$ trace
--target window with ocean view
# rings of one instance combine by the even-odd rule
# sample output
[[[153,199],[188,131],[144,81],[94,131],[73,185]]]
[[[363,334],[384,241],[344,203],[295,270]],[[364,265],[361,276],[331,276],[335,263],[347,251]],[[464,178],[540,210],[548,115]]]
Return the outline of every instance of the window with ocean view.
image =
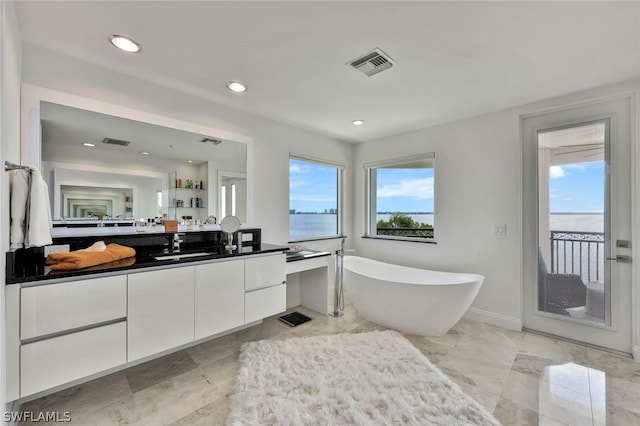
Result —
[[[336,237],[341,234],[341,213],[340,198],[343,166],[305,158],[291,156],[289,162],[289,241]]]
[[[433,241],[434,235],[434,174],[435,156],[433,152],[426,154],[404,158],[364,164],[366,179],[368,199],[366,236],[370,237],[419,241]]]

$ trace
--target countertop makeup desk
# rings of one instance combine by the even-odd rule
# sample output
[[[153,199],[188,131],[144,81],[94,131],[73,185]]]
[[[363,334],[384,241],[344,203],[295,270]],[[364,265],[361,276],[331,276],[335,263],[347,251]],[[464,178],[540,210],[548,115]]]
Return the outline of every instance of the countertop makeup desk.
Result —
[[[296,253],[287,253],[287,262],[286,266],[287,280],[287,308],[302,305],[313,310],[326,315],[330,312],[329,305],[329,273],[331,269],[332,273],[334,268],[331,252],[312,250],[307,249]]]

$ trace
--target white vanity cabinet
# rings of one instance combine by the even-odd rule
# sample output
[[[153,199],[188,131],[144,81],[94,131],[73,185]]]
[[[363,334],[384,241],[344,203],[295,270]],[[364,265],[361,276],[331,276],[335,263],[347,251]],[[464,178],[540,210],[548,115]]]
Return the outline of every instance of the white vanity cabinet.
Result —
[[[127,276],[115,276],[21,288],[20,296],[20,395],[25,396],[85,377],[126,363]]]
[[[127,279],[125,275],[121,276],[106,277],[47,285],[28,287],[21,290],[20,308],[21,316],[20,339],[24,340],[100,323],[120,318],[124,319],[127,315]]]
[[[281,312],[286,311],[286,255],[282,253],[253,257],[245,259],[245,323],[250,323]]]
[[[194,267],[190,266],[146,272],[128,274],[128,362],[152,355],[194,341]]]
[[[9,328],[7,334],[7,392],[12,398],[25,397],[144,359],[153,357],[208,337],[214,336],[284,311],[286,307],[286,259],[282,252],[239,257],[151,270],[132,270],[127,274],[53,283],[29,284],[13,287],[7,293],[11,309],[7,310]]]
[[[195,340],[200,339],[244,325],[244,260],[232,260],[195,266]]]
[[[123,321],[112,324],[67,334],[22,345],[20,349],[21,370],[20,383],[20,392],[23,397],[106,370],[126,363],[126,323]]]

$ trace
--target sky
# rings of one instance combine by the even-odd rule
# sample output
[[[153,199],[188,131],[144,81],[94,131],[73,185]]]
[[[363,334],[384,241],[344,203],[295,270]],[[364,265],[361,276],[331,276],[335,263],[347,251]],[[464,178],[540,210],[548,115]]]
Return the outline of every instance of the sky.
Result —
[[[557,166],[551,166],[550,171],[550,213],[567,212],[581,212],[600,213],[604,212],[604,162],[585,163]]]
[[[550,170],[550,209],[551,213],[566,212],[585,212],[602,213],[604,209],[604,162],[596,162],[557,166],[552,166]],[[377,212],[434,212],[434,180],[433,169],[389,169],[381,168],[377,170],[378,176],[377,197],[378,203]],[[300,212],[323,212],[327,209],[335,209],[337,204],[336,199],[337,175],[335,167],[319,165],[291,159],[290,164],[290,208]]]
[[[378,182],[377,193],[378,205],[377,212],[433,212],[433,169],[383,169],[378,170]],[[318,165],[306,162],[290,159],[290,209],[294,209],[299,212],[322,212],[326,209],[336,209],[336,186],[337,179],[335,167]]]
[[[377,171],[377,212],[422,212],[429,213],[434,211],[434,168],[410,169],[389,169],[379,168]]]
[[[290,159],[289,166],[289,190],[290,194],[289,209],[293,209],[299,212],[323,212],[327,209],[337,209],[337,174],[336,167],[321,165]]]

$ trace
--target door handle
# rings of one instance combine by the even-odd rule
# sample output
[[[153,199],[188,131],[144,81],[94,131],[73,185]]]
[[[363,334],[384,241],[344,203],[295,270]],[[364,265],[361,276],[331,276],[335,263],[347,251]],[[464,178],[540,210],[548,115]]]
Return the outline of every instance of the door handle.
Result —
[[[616,257],[609,257],[605,259],[615,261],[622,263],[631,263],[631,256],[627,255],[616,255]]]

